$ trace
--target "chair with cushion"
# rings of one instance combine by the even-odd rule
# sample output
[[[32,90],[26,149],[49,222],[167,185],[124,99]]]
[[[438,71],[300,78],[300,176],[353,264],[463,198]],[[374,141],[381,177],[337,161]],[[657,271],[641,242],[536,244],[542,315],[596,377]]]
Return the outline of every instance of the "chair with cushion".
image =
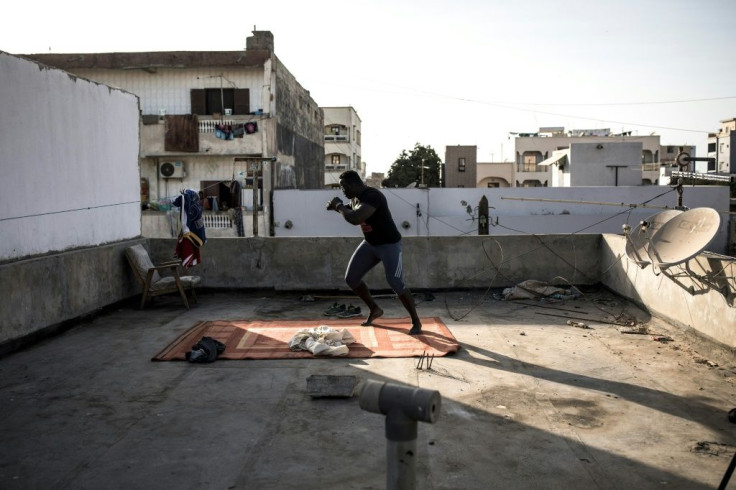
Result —
[[[125,255],[133,270],[137,280],[143,288],[141,304],[140,308],[143,309],[148,299],[152,297],[164,294],[179,292],[187,309],[189,309],[189,303],[187,298],[186,291],[191,291],[192,300],[196,303],[196,296],[194,288],[200,285],[201,280],[199,276],[185,275],[179,275],[180,262],[174,261],[155,266],[152,262],[146,250],[140,243],[125,249]],[[163,276],[158,271],[170,270],[171,275]]]

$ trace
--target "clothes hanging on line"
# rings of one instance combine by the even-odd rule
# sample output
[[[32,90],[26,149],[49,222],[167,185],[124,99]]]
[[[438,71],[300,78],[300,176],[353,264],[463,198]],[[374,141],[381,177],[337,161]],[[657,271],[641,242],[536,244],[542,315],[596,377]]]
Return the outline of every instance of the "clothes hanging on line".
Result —
[[[215,125],[215,134],[216,138],[226,140],[230,140],[234,139],[233,125],[219,124]]]
[[[183,268],[189,268],[201,262],[199,248],[207,242],[204,221],[202,215],[202,207],[199,198],[199,193],[191,189],[186,189],[175,199],[172,204],[180,209],[180,229],[174,255],[174,257],[181,259]]]

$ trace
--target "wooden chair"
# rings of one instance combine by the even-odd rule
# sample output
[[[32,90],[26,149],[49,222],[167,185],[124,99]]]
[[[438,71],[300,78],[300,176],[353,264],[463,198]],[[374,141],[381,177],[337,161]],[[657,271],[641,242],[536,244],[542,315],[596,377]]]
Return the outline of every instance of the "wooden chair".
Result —
[[[147,300],[152,297],[164,294],[179,292],[187,309],[190,309],[186,291],[191,291],[192,300],[196,303],[196,296],[194,288],[200,285],[201,280],[199,276],[187,275],[182,276],[179,274],[180,262],[174,261],[155,266],[152,262],[146,250],[140,243],[125,249],[125,255],[133,270],[136,278],[143,288],[141,304],[140,308],[144,309]],[[170,270],[172,275],[162,276],[158,271]]]

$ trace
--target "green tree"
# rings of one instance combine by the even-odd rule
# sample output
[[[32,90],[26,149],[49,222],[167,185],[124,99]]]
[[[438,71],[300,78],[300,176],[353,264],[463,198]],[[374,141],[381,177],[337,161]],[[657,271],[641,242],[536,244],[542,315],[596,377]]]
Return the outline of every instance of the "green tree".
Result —
[[[416,143],[413,149],[409,152],[403,150],[400,155],[390,168],[387,177],[382,183],[384,187],[405,187],[413,183],[419,185],[423,182],[426,187],[440,187],[441,183],[440,176],[440,171],[442,163],[439,157],[431,146],[426,146]]]

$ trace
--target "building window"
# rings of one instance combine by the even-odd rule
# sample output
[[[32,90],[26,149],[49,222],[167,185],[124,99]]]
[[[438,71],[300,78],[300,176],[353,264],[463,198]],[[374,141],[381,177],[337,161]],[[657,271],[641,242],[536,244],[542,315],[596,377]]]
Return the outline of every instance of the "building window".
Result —
[[[465,172],[466,168],[466,164],[464,156],[460,158],[458,158],[458,171],[461,172]]]
[[[231,109],[233,115],[245,115],[250,113],[249,99],[249,89],[219,88],[208,88],[206,89],[194,89],[190,90],[191,108],[191,114],[203,115],[224,114],[223,109]]]
[[[340,155],[338,154],[333,154],[331,158],[332,162],[332,165],[340,165]]]
[[[498,182],[489,182],[488,184],[487,182],[487,187],[490,188],[499,188],[500,186]]]
[[[338,126],[332,126],[331,129],[332,134],[337,135],[341,134],[340,133],[340,127]]]
[[[537,155],[533,154],[528,155],[524,155],[523,160],[523,165],[521,171],[524,172],[535,172],[537,168]]]
[[[708,143],[708,152],[711,153],[716,151],[716,143]]]

